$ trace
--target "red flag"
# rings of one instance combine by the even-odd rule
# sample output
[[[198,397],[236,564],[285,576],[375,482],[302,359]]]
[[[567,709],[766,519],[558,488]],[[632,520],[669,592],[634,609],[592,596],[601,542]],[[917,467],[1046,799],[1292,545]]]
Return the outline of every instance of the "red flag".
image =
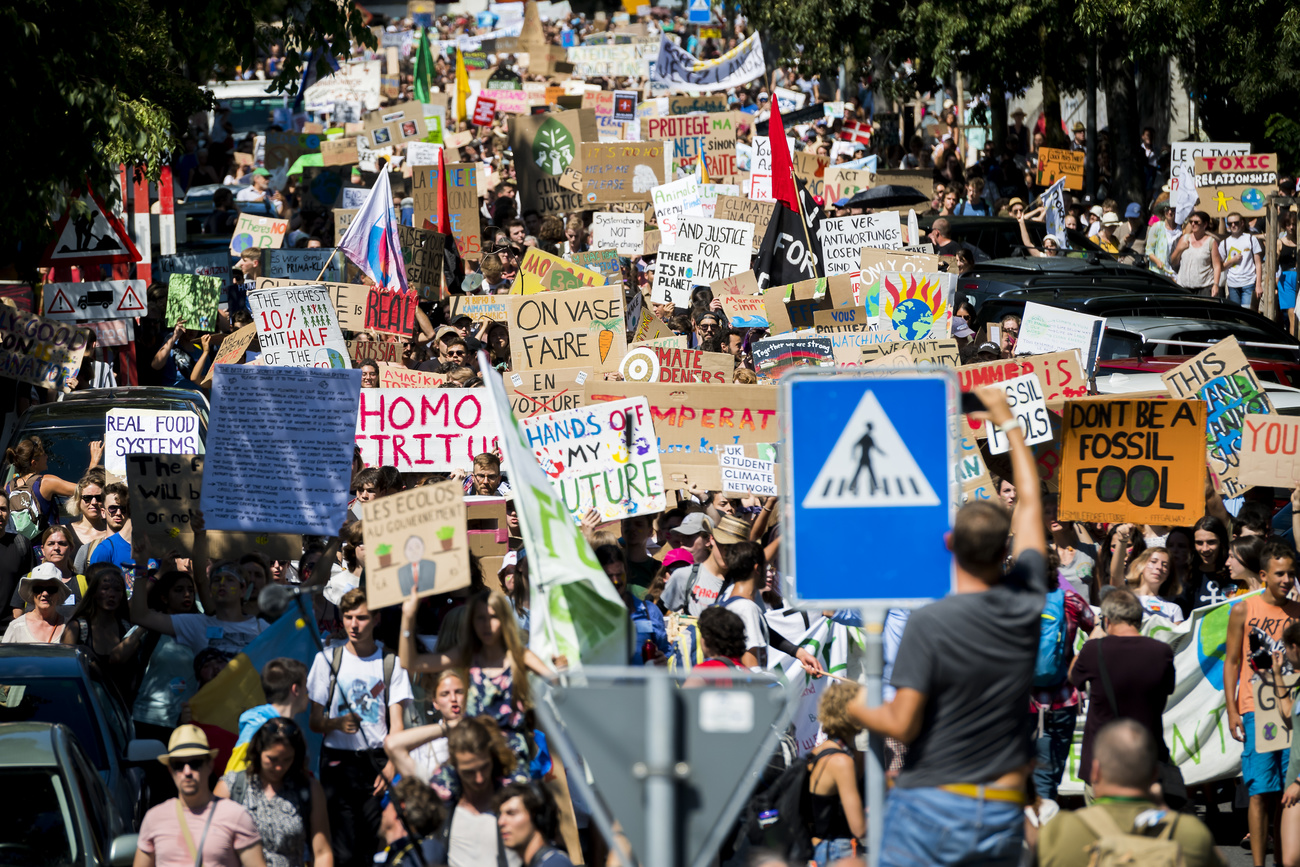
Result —
[[[775,200],[782,202],[797,213],[802,213],[794,180],[793,165],[777,101],[773,98],[770,102],[771,111],[768,130],[772,155],[772,193]]]
[[[439,179],[437,199],[438,223],[436,229],[440,234],[451,235],[451,230],[448,209],[449,209],[447,188],[446,169],[444,154],[444,148],[438,148],[438,175]]]

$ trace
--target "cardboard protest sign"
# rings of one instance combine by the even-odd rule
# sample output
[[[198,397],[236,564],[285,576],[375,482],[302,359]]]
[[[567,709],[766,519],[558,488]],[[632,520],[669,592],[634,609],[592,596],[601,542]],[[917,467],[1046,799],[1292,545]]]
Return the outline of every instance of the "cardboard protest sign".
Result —
[[[698,182],[694,177],[687,177],[654,188],[651,193],[655,216],[655,220],[661,234],[661,248],[675,245],[679,223],[686,217],[702,217],[703,213]]]
[[[623,273],[622,266],[619,260],[620,252],[614,249],[594,249],[586,251],[569,253],[568,259],[575,264],[600,273],[605,276],[607,284],[611,285],[623,281]],[[640,220],[642,228],[641,232],[632,229],[632,234],[639,238],[644,238],[644,216],[631,214]],[[598,219],[602,213],[597,213],[592,216]],[[621,217],[626,215],[616,215]]]
[[[725,112],[729,110],[726,94],[703,94],[699,96],[669,96],[669,115],[675,116],[706,112]]]
[[[669,161],[676,173],[687,174],[697,171],[698,162],[703,157],[710,178],[717,182],[724,182],[737,175],[736,150],[737,127],[741,121],[738,113],[723,112],[710,115],[647,117],[641,120],[640,133],[643,140],[662,140],[669,149]]]
[[[950,339],[929,339],[914,341],[889,341],[863,346],[860,351],[860,363],[869,367],[890,367],[894,368],[911,367],[926,364],[955,368],[960,363],[960,354],[956,340]],[[836,314],[841,311],[829,311]]]
[[[446,166],[446,180],[451,233],[462,258],[473,261],[479,260],[482,253],[480,214],[478,208],[478,163],[454,163]]]
[[[209,529],[336,535],[346,518],[352,469],[353,444],[361,371],[334,369],[222,365],[214,375],[201,506]]]
[[[636,342],[671,336],[674,334],[663,321],[654,316],[648,308],[643,308],[640,315],[637,328],[632,339]]]
[[[582,194],[560,187],[559,178],[578,156],[579,144],[585,141],[598,141],[594,112],[590,108],[531,116],[527,115],[511,116],[509,120],[509,138],[518,175],[521,211],[536,210],[541,214],[562,213],[580,210],[583,206]]]
[[[259,274],[266,277],[306,283],[315,282],[318,277],[335,282],[340,282],[346,257],[332,248],[287,248],[275,249],[265,248],[260,251]]]
[[[266,216],[257,216],[249,212],[241,213],[231,238],[230,250],[232,254],[237,256],[247,248],[278,248],[282,246],[290,221]]]
[[[824,171],[822,194],[829,207],[842,200],[849,198],[871,187],[874,179],[874,173],[867,169],[850,169],[839,166],[827,166]]]
[[[633,142],[605,143],[588,141],[582,144],[581,152],[582,190],[583,200],[587,205],[615,202],[650,201],[652,190],[666,181],[662,142]]]
[[[938,273],[943,271],[943,262],[940,256],[867,247],[862,249],[859,264],[861,275],[858,286],[850,298],[836,296],[836,306],[865,306],[873,317],[878,315],[880,298],[881,278],[885,273],[911,273],[915,272]]]
[[[395,466],[402,472],[449,472],[455,469],[469,470],[476,455],[497,449],[499,431],[493,416],[485,404],[487,397],[485,388],[398,389],[397,388],[361,389],[359,409],[354,413],[355,440],[366,466]]]
[[[713,281],[709,284],[715,298],[719,298],[728,295],[746,295],[751,296],[758,295],[760,291],[756,275],[752,270],[747,270]]]
[[[721,489],[724,493],[743,495],[752,494],[762,497],[771,497],[778,496],[774,461],[747,456],[743,445],[724,446],[718,456],[721,475]]]
[[[875,321],[864,308],[818,309],[813,314],[813,326],[817,335],[830,338],[836,364],[842,366],[855,366],[874,359],[879,353],[872,355],[866,354],[888,336],[876,327]],[[906,341],[890,341],[895,345],[883,351],[894,352]],[[724,310],[727,301],[723,298]]]
[[[1241,459],[1238,475],[1241,484],[1291,488],[1300,487],[1300,446],[1300,420],[1275,414],[1247,414],[1243,421]]]
[[[1041,187],[1049,187],[1062,177],[1066,178],[1065,189],[1077,191],[1083,190],[1085,154],[1083,150],[1075,150],[1041,147],[1038,150],[1038,170],[1036,184]]]
[[[335,238],[342,238],[351,222],[355,217],[358,212],[358,208],[336,208],[333,210]]]
[[[791,369],[803,366],[833,366],[835,362],[832,344],[829,338],[818,336],[800,336],[783,334],[762,339],[752,345],[751,352],[756,372],[760,379],[775,379]]]
[[[400,363],[402,356],[403,344],[393,341],[365,340],[350,340],[345,342],[350,356],[357,365],[363,360],[372,360],[384,363],[395,364]]]
[[[186,329],[211,332],[216,330],[219,297],[223,284],[219,278],[173,273],[168,276],[168,290],[166,314],[168,327],[173,327],[179,322],[184,322]]]
[[[625,381],[633,382],[686,383],[704,383],[727,384],[731,382],[735,367],[735,358],[728,353],[712,352],[668,346],[645,346],[629,349],[619,369]]]
[[[380,388],[405,388],[418,389],[443,387],[446,381],[445,376],[424,371],[410,369],[398,364],[386,364],[380,363]]]
[[[535,247],[529,247],[521,261],[517,275],[510,291],[511,295],[528,295],[548,291],[559,291],[605,285],[605,276],[598,272],[579,266],[557,256],[545,252]]]
[[[771,201],[757,201],[739,196],[720,195],[717,200],[714,217],[723,220],[748,222],[755,226],[751,242],[753,248],[756,252],[766,232],[769,223],[775,212],[775,203]]]
[[[204,450],[199,417],[195,412],[182,410],[123,409],[114,407],[105,414],[104,453],[104,466],[107,471],[119,477],[126,477],[127,456],[177,453],[202,454]]]
[[[508,318],[507,305],[504,297],[496,295],[454,295],[450,297],[451,307],[450,314],[452,319],[464,315],[469,316],[476,324],[486,320],[502,322],[506,322]]]
[[[1024,311],[1019,334],[1014,343],[1015,354],[1040,354],[1075,349],[1085,370],[1092,368],[1104,324],[1104,318],[1027,301]]]
[[[662,470],[648,403],[642,397],[525,418],[519,422],[520,433],[575,520],[594,509],[605,522],[664,510],[666,501]]]
[[[814,315],[818,311],[832,309],[832,299],[828,292],[828,280],[821,278],[795,283],[768,287],[762,294],[766,316],[770,324],[771,333],[776,334],[806,329],[815,327]]]
[[[691,277],[694,283],[708,284],[732,276],[749,269],[751,256],[752,224],[740,221],[730,221],[697,217],[686,217],[679,223],[677,239],[674,245],[676,250],[689,250],[692,256]]]
[[[895,211],[822,219],[818,232],[822,248],[826,275],[831,276],[859,270],[861,254],[864,247],[898,249],[903,246],[902,231],[899,216]]]
[[[1232,212],[1238,212],[1248,219],[1264,212],[1268,195],[1278,192],[1278,162],[1276,154],[1253,154],[1247,155],[1199,156],[1195,158],[1195,181],[1199,209],[1204,210],[1213,217],[1222,217]]]
[[[416,314],[419,302],[418,296],[413,293],[384,289],[374,286],[368,287],[365,314],[365,329],[370,330],[392,333],[408,337],[414,333],[417,321]]]
[[[445,246],[449,237],[440,233],[399,224],[398,231],[403,260],[406,268],[408,288],[427,297],[438,292],[443,276]]]
[[[756,295],[723,295],[717,296],[732,328],[768,328],[770,324],[766,317],[766,310],[764,297]]]
[[[639,214],[617,214],[605,212],[593,213],[592,232],[592,245],[597,248],[614,250],[621,256],[638,256],[642,254],[645,226],[645,219]]]
[[[240,364],[244,362],[249,347],[256,336],[256,324],[250,323],[225,336],[218,348],[212,363],[209,367],[201,384],[205,387],[210,387],[216,366],[222,364]]]
[[[1087,381],[1073,352],[1061,352],[1040,355],[1020,356],[1010,359],[964,365],[956,369],[962,392],[973,392],[976,388],[996,382],[1005,382],[1025,374],[1034,374],[1039,380],[1039,386],[1049,409],[1060,412],[1066,400],[1086,397],[1089,391]],[[967,416],[962,416],[963,435],[984,437],[984,426],[971,424]]]
[[[380,148],[415,141],[422,141],[427,133],[423,105],[419,102],[413,101],[380,109],[367,115],[364,120],[363,132],[371,148]]]
[[[113,280],[72,283],[45,283],[42,290],[42,315],[47,319],[61,321],[128,319],[147,314],[146,280]]]
[[[978,443],[973,437],[963,436],[960,441],[958,472],[962,486],[964,502],[993,499],[995,495],[992,479],[982,457]]]
[[[204,456],[188,454],[136,455],[127,459],[124,476],[128,485],[133,545],[140,546],[147,536],[154,551],[160,554],[175,551],[186,557],[193,553],[193,536],[191,523],[198,511],[202,485]],[[237,557],[254,550],[272,559],[292,560],[302,553],[302,538],[297,534],[246,533],[208,530],[208,555],[220,558]]]
[[[323,141],[321,145],[322,162],[324,166],[348,166],[358,164],[358,143],[356,135],[343,138]]]
[[[599,287],[558,293],[542,293],[508,298],[509,314],[508,324],[512,356],[512,370],[590,367],[598,371],[616,371],[626,349],[623,293],[621,287]]]
[[[1062,415],[1059,517],[1064,520],[1145,523],[1188,526],[1204,513],[1206,404],[1199,400],[1110,397],[1067,400]]]
[[[589,379],[586,388],[587,405],[639,397],[647,398],[658,444],[667,488],[681,489],[700,479],[704,490],[720,490],[718,454],[725,445],[769,443],[781,438],[776,416],[777,389],[742,385],[670,384],[630,383]]]
[[[942,338],[950,336],[957,279],[955,274],[922,272],[918,273],[885,273],[882,277],[882,284],[879,322],[883,330],[894,333],[898,339],[915,340],[930,338]]]
[[[291,163],[304,154],[313,151],[318,151],[320,147],[320,137],[316,135],[308,135],[295,132],[287,132],[267,131],[264,138],[264,163],[268,169],[278,169],[287,163]]]
[[[362,284],[316,281],[303,281],[280,278],[258,277],[256,284],[257,291],[268,288],[311,285],[324,288],[329,294],[333,304],[339,327],[344,330],[361,331],[366,329],[367,305],[371,288]]]
[[[1206,439],[1210,470],[1215,473],[1222,485],[1224,497],[1236,497],[1251,487],[1238,478],[1245,415],[1250,414],[1271,414],[1275,411],[1235,337],[1230,336],[1181,365],[1162,374],[1161,378],[1172,396],[1182,398],[1198,397],[1206,402]]]
[[[248,294],[248,302],[258,334],[261,353],[259,360],[263,365],[323,368],[351,368],[350,358],[335,315],[333,302],[327,290],[319,286],[301,285],[260,289]]]
[[[421,597],[469,587],[471,576],[464,492],[459,481],[446,481],[422,486],[362,503],[362,514],[365,549],[365,585],[367,602],[377,609],[400,604],[414,592]]]
[[[1278,697],[1279,693],[1293,695],[1300,679],[1293,671],[1283,675],[1281,686],[1274,686],[1274,676],[1271,671],[1267,675],[1253,677],[1250,684],[1254,701],[1254,743],[1258,753],[1289,751],[1294,734],[1292,718],[1284,715]]]
[[[535,415],[560,412],[585,405],[583,386],[592,374],[591,368],[570,368],[541,371],[513,372],[506,374],[504,383],[515,417],[521,419]]]
[[[1027,446],[1052,439],[1051,422],[1045,399],[1036,376],[1027,373],[1002,383],[1008,400],[1008,404],[1020,427]],[[1001,454],[1010,451],[1009,438],[990,421],[985,423],[988,447],[991,454]]]

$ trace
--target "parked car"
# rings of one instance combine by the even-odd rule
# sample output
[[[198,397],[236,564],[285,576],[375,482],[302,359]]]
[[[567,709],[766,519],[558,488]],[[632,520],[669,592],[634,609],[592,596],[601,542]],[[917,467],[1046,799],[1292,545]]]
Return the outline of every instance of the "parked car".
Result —
[[[205,441],[209,410],[206,396],[196,389],[150,386],[136,386],[110,389],[90,389],[71,392],[58,402],[32,406],[18,420],[6,448],[11,448],[24,438],[35,435],[41,438],[49,455],[48,472],[73,482],[81,477],[89,461],[89,443],[104,438],[105,416],[110,409],[119,408],[192,411],[199,416],[200,442]],[[9,479],[10,466],[4,465],[2,478]]]
[[[975,257],[977,263],[985,259],[996,260],[1024,253],[1024,244],[1020,229],[1019,221],[1008,217],[962,217],[951,216],[942,218],[949,221],[951,238],[978,251]],[[1071,250],[1071,255],[1086,256],[1093,254],[1099,259],[1111,259],[1110,255],[1093,245],[1082,232],[1067,230],[1066,234]],[[1026,225],[1035,246],[1040,246],[1046,234],[1045,223],[1029,220]],[[927,235],[937,215],[928,215],[917,218],[919,227]]]
[[[6,793],[4,810],[0,810],[0,864],[42,867],[128,867],[133,861],[138,841],[70,727],[60,724],[28,722],[0,724],[0,790]]]
[[[87,652],[81,647],[39,644],[0,644],[0,723],[58,723],[67,727],[78,741],[90,765],[98,774],[108,799],[123,818],[135,828],[143,817],[141,810],[144,773],[138,765],[165,752],[165,746],[157,740],[137,740],[134,735],[134,725],[126,705]]]
[[[1110,295],[1124,292],[1157,293],[1185,296],[1191,293],[1165,276],[1140,267],[1123,264],[1106,257],[1090,256],[1086,258],[1020,256],[977,262],[973,270],[958,277],[957,296],[973,303],[977,309],[989,299],[996,297],[1014,297],[1023,290],[1047,291],[1083,298],[1101,294]]]

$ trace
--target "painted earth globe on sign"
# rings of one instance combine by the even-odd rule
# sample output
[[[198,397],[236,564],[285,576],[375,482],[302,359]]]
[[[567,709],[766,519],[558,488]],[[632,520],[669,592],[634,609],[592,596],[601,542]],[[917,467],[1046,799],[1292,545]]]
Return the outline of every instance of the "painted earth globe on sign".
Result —
[[[1261,210],[1264,206],[1264,196],[1260,190],[1252,187],[1247,189],[1242,192],[1240,200],[1243,205],[1250,210],[1255,211]]]
[[[905,340],[916,340],[921,339],[928,335],[933,324],[933,317],[931,309],[924,301],[914,298],[902,300],[894,309],[891,318],[896,329]]]

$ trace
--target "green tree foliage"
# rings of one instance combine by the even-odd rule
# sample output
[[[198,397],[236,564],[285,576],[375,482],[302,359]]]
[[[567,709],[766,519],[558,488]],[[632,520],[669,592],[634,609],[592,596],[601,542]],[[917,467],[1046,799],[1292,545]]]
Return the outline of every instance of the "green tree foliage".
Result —
[[[210,94],[202,84],[251,65],[275,43],[287,47],[282,71],[267,89],[294,92],[301,77],[304,52],[329,43],[342,52],[353,40],[374,47],[375,41],[356,5],[324,0],[186,0],[12,0],[0,7],[0,27],[10,46],[0,61],[0,82],[5,85],[10,113],[1,153],[14,174],[0,192],[0,208],[7,230],[0,242],[0,261],[29,269],[49,239],[51,214],[63,211],[69,193],[89,183],[102,194],[111,195],[118,164],[140,165],[152,179],[175,150],[189,115],[209,107]]]

